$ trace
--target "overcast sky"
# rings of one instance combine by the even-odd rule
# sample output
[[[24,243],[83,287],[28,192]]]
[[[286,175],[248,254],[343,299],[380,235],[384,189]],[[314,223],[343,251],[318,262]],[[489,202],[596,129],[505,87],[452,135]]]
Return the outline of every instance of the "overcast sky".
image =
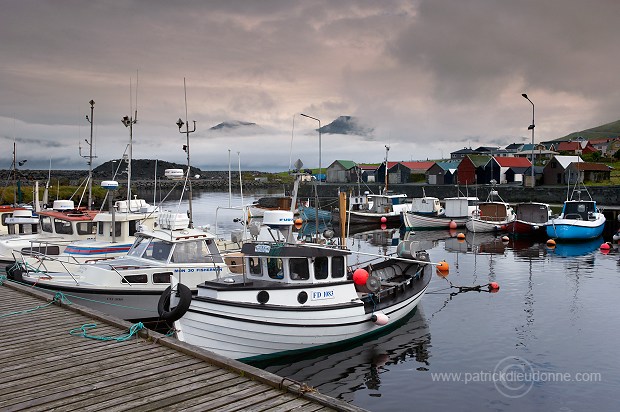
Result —
[[[197,120],[197,132],[190,134],[192,164],[205,170],[228,169],[229,149],[235,169],[240,156],[242,169],[285,170],[299,157],[308,168],[319,166],[318,122],[298,115],[303,112],[327,124],[342,115],[355,116],[375,131],[368,137],[322,134],[322,167],[338,159],[380,163],[390,145],[389,161],[439,159],[460,148],[531,141],[532,105],[520,95],[526,92],[535,105],[535,141],[547,140],[620,119],[620,55],[618,51],[620,4],[619,0],[434,0],[328,1],[254,0],[240,1],[96,0],[2,0],[0,22],[0,168],[11,167],[13,141],[17,143],[17,160],[27,159],[26,168],[47,168],[51,158],[52,168],[87,168],[77,149],[81,141],[82,154],[87,155],[90,126],[84,116],[90,113],[89,100],[94,99],[94,166],[121,156],[129,141],[129,131],[120,121],[135,108],[137,76],[137,121],[133,130],[133,157],[185,162],[185,137],[174,124],[180,116],[185,120],[184,77],[187,85],[188,120]],[[225,133],[208,130],[223,121],[255,122],[261,129]]]

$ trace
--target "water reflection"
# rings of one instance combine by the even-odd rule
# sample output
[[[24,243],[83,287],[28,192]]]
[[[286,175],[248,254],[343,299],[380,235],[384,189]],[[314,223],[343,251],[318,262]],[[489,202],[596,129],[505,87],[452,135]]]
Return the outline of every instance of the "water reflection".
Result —
[[[305,382],[319,391],[349,402],[353,400],[355,391],[368,391],[370,396],[382,396],[382,375],[387,372],[390,365],[411,363],[411,368],[424,371],[428,370],[429,364],[431,334],[422,310],[419,306],[413,313],[403,320],[399,326],[371,340],[349,343],[338,352],[330,352],[316,353],[310,357],[288,358],[285,363],[274,364],[273,361],[267,365],[259,363],[253,364],[280,376],[294,376],[295,380]]]

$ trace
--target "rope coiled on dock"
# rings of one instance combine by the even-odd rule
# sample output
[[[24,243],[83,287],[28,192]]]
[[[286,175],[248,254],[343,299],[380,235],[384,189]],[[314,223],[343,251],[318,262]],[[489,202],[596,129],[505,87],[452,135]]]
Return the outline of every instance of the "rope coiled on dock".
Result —
[[[98,340],[103,341],[115,341],[120,342],[129,340],[132,336],[136,335],[141,330],[145,328],[141,321],[137,323],[132,325],[130,328],[128,333],[117,337],[94,335],[89,334],[88,330],[97,328],[97,324],[85,324],[78,328],[72,329],[68,334],[75,336],[81,336],[86,338]]]

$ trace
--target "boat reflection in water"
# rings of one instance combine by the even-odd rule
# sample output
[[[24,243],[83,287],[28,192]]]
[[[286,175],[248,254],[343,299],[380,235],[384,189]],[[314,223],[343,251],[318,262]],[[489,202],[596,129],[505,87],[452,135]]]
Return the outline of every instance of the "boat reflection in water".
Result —
[[[552,253],[559,256],[566,257],[582,256],[590,253],[599,249],[604,240],[602,236],[590,240],[578,242],[567,242],[557,243],[554,248],[548,248],[550,249],[548,253]]]
[[[412,369],[428,371],[431,334],[420,304],[413,313],[409,315],[387,332],[370,340],[349,343],[336,350],[315,352],[313,357],[304,356],[284,358],[282,364],[277,360],[249,363],[279,376],[294,376],[296,381],[304,382],[324,394],[351,402],[358,391],[368,391],[370,396],[381,396],[381,375],[384,369],[390,365],[412,362]]]

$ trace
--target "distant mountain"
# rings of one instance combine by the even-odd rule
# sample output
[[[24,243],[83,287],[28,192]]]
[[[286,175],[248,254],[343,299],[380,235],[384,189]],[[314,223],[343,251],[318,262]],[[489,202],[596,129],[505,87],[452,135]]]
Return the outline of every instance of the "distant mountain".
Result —
[[[582,137],[586,140],[596,139],[600,138],[604,138],[615,139],[620,138],[620,120],[618,120],[613,122],[602,125],[581,131],[571,133],[563,137],[553,140],[554,141],[564,141],[573,140],[579,137]]]
[[[333,134],[357,135],[362,136],[371,136],[374,131],[374,129],[363,124],[358,118],[351,116],[341,116],[327,125],[321,127],[320,133]]]
[[[132,162],[132,179],[139,180],[145,180],[154,179],[155,173],[155,166],[157,163],[157,174],[158,178],[162,178],[166,169],[178,169],[187,170],[187,165],[169,162],[161,160],[145,159],[134,159]],[[117,175],[117,180],[122,180],[127,178],[125,171],[126,171],[128,162],[121,160],[112,160],[104,163],[93,169],[93,175],[97,178],[111,179],[113,172],[118,168],[121,175]],[[191,172],[192,176],[199,175],[203,172],[198,168],[191,166]],[[119,169],[119,161],[122,162]]]
[[[226,121],[218,124],[210,128],[210,130],[232,130],[237,129],[243,127],[259,127],[256,123],[240,121],[232,120],[234,121]]]

